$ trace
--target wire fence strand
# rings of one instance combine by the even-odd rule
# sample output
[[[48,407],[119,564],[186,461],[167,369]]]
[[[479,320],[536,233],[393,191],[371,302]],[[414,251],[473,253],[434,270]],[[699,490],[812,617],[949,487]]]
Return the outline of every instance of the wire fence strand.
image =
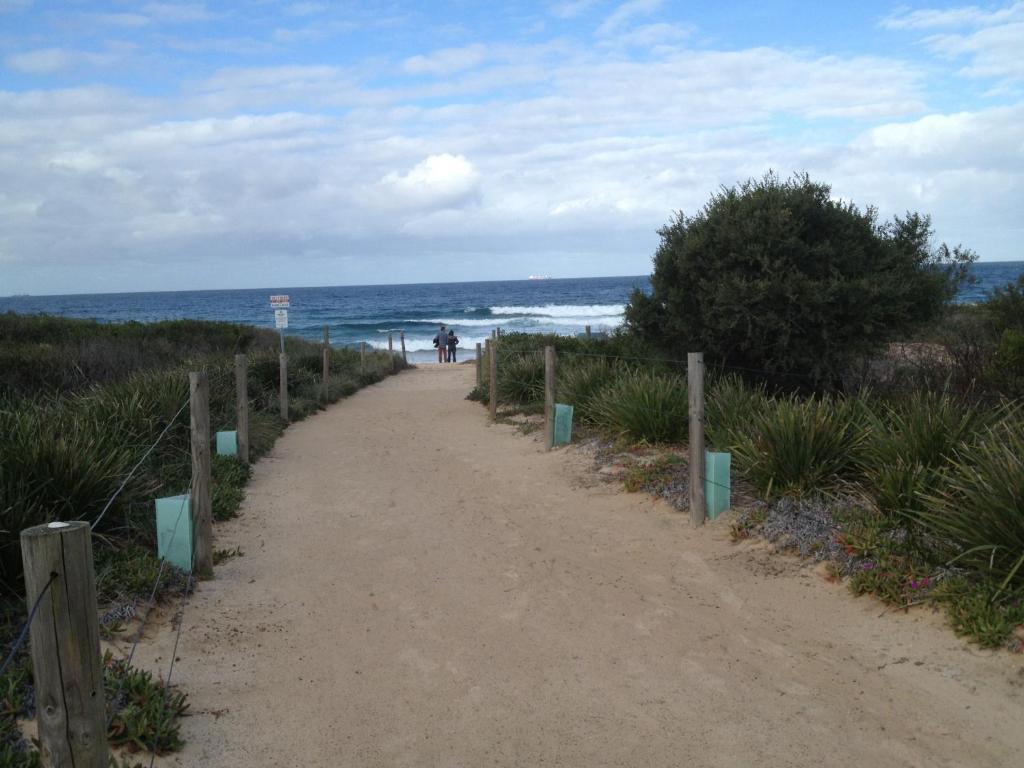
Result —
[[[181,406],[168,422],[156,439],[148,448],[138,462],[134,465],[115,492],[106,503],[100,513],[90,526],[90,530],[94,530],[103,518],[107,512],[135,474],[152,452],[166,435],[182,413],[189,406],[190,397]]]
[[[125,666],[130,667],[146,625],[155,605],[157,592],[167,564],[167,558],[162,558],[158,569],[145,611],[134,636],[133,642],[125,661]],[[118,687],[118,691],[112,699],[110,712],[107,719],[107,730],[120,710],[126,677],[124,677]],[[167,547],[168,551],[172,547],[187,504],[182,503]],[[188,494],[191,503],[191,496],[194,484],[190,483]],[[189,577],[189,585],[186,589],[186,594],[192,583],[192,576],[190,572]]]
[[[57,574],[52,574],[36,600],[23,627],[6,658],[0,666],[0,678],[1,678],[26,640],[31,626],[44,597],[45,597],[54,581],[57,579]]]

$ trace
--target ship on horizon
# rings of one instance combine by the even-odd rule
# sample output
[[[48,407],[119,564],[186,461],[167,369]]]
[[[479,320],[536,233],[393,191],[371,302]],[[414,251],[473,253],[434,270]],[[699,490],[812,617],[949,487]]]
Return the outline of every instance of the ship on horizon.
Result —
[[[547,280],[551,279],[549,275],[531,275],[527,278],[530,280]]]

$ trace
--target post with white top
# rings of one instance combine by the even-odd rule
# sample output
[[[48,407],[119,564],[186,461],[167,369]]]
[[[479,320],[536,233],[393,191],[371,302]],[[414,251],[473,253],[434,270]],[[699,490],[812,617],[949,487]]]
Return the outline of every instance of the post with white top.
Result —
[[[547,450],[552,450],[554,443],[555,377],[556,355],[554,346],[546,346],[544,351],[545,367],[544,383],[545,401],[544,409],[545,423],[545,442]]]
[[[361,374],[365,374],[365,366],[366,346],[366,342],[362,341],[360,344],[360,370]]]
[[[329,401],[329,384],[331,351],[330,344],[329,326],[324,324],[323,329],[322,368],[322,397],[325,404]]]
[[[44,766],[75,766],[79,768],[107,768],[110,757],[107,739],[105,686],[101,660],[100,640],[90,524],[84,520],[69,523],[55,522],[26,529],[20,535],[28,610],[40,602],[30,627],[30,642],[40,750]]]
[[[407,355],[406,350],[404,330],[400,331],[400,342],[403,360],[403,364],[407,364]]]
[[[236,431],[237,457],[243,464],[249,464],[249,426],[247,372],[247,358],[245,354],[237,354],[234,359],[235,365],[236,399]]]
[[[195,529],[195,574],[202,579],[213,578],[213,548],[209,402],[209,384],[206,372],[194,372],[189,374],[190,384],[190,406],[192,475],[191,508]]]
[[[701,526],[705,522],[706,512],[704,487],[705,467],[704,410],[704,371],[703,352],[687,353],[687,374],[689,425],[689,502],[691,523],[695,526]]]
[[[482,382],[482,346],[480,342],[476,342],[476,382],[477,386],[480,386]]]

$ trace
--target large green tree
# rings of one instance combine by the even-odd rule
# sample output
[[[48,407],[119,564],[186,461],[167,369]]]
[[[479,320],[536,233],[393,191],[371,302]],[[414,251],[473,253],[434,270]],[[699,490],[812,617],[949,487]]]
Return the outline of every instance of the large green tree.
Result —
[[[830,187],[801,174],[784,181],[773,174],[719,191],[695,216],[678,215],[660,231],[661,242],[654,258],[651,294],[635,291],[626,310],[626,327],[643,339],[677,356],[687,351],[704,351],[707,363],[766,371],[779,379],[817,388],[834,386],[850,362],[934,319],[955,295],[975,254],[963,248],[933,247],[930,217],[912,213],[881,223],[874,207],[861,211],[854,204],[831,199]]]

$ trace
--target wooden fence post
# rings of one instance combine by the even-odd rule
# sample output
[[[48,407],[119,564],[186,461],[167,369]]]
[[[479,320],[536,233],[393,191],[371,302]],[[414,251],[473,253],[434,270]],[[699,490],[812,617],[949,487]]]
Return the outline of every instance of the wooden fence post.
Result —
[[[592,338],[591,330],[591,326],[589,325],[585,325],[585,335],[588,340]]]
[[[323,330],[322,369],[322,397],[325,404],[329,401],[329,387],[330,365],[331,351],[329,326],[324,324]]]
[[[404,330],[400,331],[400,340],[403,362],[403,364],[407,364],[407,357],[405,341]]]
[[[288,367],[288,361],[286,353],[280,353],[279,358],[280,375],[279,378],[279,408],[280,416],[285,423],[289,423],[289,402],[287,373]]]
[[[477,386],[480,386],[482,382],[482,344],[478,342],[476,344],[476,382]]]
[[[706,517],[706,511],[704,485],[705,471],[704,408],[704,372],[703,353],[687,353],[687,373],[689,425],[689,502],[691,523],[695,526],[702,526]]]
[[[189,376],[190,380],[191,448],[192,470],[191,513],[195,528],[194,571],[199,578],[208,579],[213,577],[213,549],[210,436],[209,399],[209,384],[206,372],[192,372]]]
[[[236,409],[236,430],[237,456],[239,460],[245,464],[249,464],[249,426],[247,372],[247,358],[245,354],[236,354],[235,359]]]
[[[556,361],[555,348],[551,346],[546,346],[544,351],[545,363],[544,385],[545,399],[544,411],[545,417],[545,441],[547,450],[552,450],[554,443],[554,421],[555,399],[555,371]]]
[[[497,344],[496,339],[491,339],[487,341],[487,352],[489,364],[489,407],[491,419],[496,421],[497,415],[498,370],[497,349]]]
[[[361,374],[365,374],[365,365],[366,343],[365,341],[360,342],[360,370]]]
[[[90,524],[82,520],[70,523],[57,522],[25,529],[20,536],[24,567],[26,594],[30,611],[44,589],[49,587],[31,624],[31,646],[38,731],[43,767],[107,768],[109,759],[106,730],[106,697],[100,651],[100,642]]]
[[[393,334],[389,332],[388,339],[388,347],[389,355],[390,369],[392,373],[394,372],[395,362],[394,356],[393,341]]]

